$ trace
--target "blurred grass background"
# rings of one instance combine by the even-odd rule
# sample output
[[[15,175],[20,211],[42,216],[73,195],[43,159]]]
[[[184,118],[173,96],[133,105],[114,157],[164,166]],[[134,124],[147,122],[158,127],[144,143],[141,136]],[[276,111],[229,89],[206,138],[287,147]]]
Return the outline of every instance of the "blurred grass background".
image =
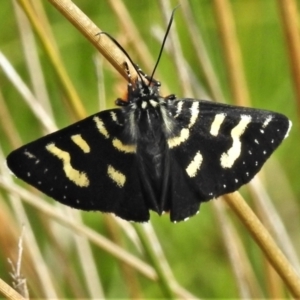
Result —
[[[205,298],[281,298],[289,296],[286,287],[267,262],[256,243],[221,199],[201,205],[200,213],[186,222],[172,224],[167,215],[160,217],[153,213],[151,219],[152,227],[126,224],[101,213],[80,213],[85,225],[146,263],[150,269],[142,275],[136,267],[130,267],[115,257],[110,250],[102,248],[77,235],[78,229],[60,225],[34,205],[22,202],[19,194],[4,186],[1,190],[0,206],[0,278],[8,283],[12,281],[10,274],[11,268],[7,261],[8,257],[15,261],[18,249],[18,240],[24,223],[24,250],[21,274],[26,278],[31,297],[98,298],[155,298],[176,296],[180,298],[198,297]],[[291,70],[291,65],[296,64],[290,54],[281,14],[282,8],[278,1],[268,0],[228,1],[240,53],[242,77],[246,79],[242,91],[247,99],[236,99],[230,81],[231,71],[225,53],[219,12],[219,1],[192,0],[188,1],[114,1],[76,0],[75,4],[100,28],[116,38],[147,74],[152,72],[166,27],[164,15],[170,16],[172,10],[179,2],[183,5],[176,11],[173,29],[178,38],[180,48],[167,43],[155,77],[162,82],[162,93],[174,93],[179,97],[191,97],[244,105],[281,112],[288,116],[293,122],[293,128],[289,136],[266,164],[258,178],[264,190],[258,190],[256,182],[239,190],[270,231],[299,273],[300,237],[299,203],[300,189],[299,179],[300,159],[298,110],[294,75]],[[95,48],[46,0],[34,2],[36,14],[42,22],[50,40],[61,56],[63,64],[88,114],[96,113],[104,101],[107,108],[114,107],[114,100],[126,92],[126,82],[108,63],[102,60]],[[1,1],[0,8],[1,29],[0,34],[0,50],[44,108],[59,129],[76,120],[60,82],[40,42],[16,11],[17,1]],[[41,137],[46,131],[12,82],[1,64],[0,69],[0,111],[1,161],[15,147]],[[35,203],[46,203],[52,205],[53,214],[62,214],[82,226],[77,214],[34,190],[15,178],[15,183],[38,197]],[[211,64],[216,77],[215,83],[209,79],[198,59],[199,53],[206,64]],[[10,182],[12,178],[2,165],[0,182]],[[178,70],[175,61],[182,52],[184,59],[184,67]],[[263,210],[258,196],[275,207]],[[132,24],[139,33],[141,40],[123,24]],[[203,40],[203,45],[193,46],[192,39]],[[189,29],[192,25],[197,29],[197,35],[192,35]],[[144,46],[151,55],[150,60],[145,52],[140,53]],[[185,14],[189,9],[193,18],[185,18]],[[182,77],[186,71],[188,81],[183,81]],[[121,10],[121,4],[126,9],[128,16]],[[39,65],[43,73],[37,74]],[[151,257],[151,244],[155,251]],[[161,266],[163,274],[158,274]],[[209,56],[204,56],[204,49]]]

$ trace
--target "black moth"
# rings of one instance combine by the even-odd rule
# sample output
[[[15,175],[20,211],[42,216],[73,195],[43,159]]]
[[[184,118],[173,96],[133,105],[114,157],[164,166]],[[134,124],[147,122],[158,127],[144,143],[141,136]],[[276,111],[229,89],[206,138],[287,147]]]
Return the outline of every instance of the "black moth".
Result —
[[[141,222],[149,220],[149,209],[155,211],[159,214],[170,211],[171,222],[184,220],[198,212],[200,203],[230,192],[236,191],[239,187],[251,180],[271,154],[287,135],[292,123],[281,114],[268,111],[220,104],[207,101],[191,99],[177,99],[173,96],[163,98],[159,93],[159,83],[153,80],[150,86],[140,79],[128,83],[128,101],[118,101],[122,109],[112,109],[98,113],[70,126],[32,142],[12,152],[7,158],[7,165],[15,175],[61,203],[83,210],[99,210],[103,212],[111,212],[124,219]],[[140,74],[143,79],[145,74]]]
[[[288,134],[291,123],[284,115],[268,111],[220,104],[207,101],[184,98],[179,100],[174,96],[162,97],[159,91],[160,83],[144,73],[134,65],[139,75],[138,79],[132,81],[128,71],[128,101],[119,99],[115,102],[122,108],[103,111],[26,145],[10,153],[7,159],[7,165],[15,175],[61,203],[79,209],[113,213],[126,220],[141,222],[148,221],[150,216],[149,209],[161,214],[170,211],[170,219],[174,222],[185,220],[198,212],[201,203],[224,194],[235,191],[251,180],[282,141]]]

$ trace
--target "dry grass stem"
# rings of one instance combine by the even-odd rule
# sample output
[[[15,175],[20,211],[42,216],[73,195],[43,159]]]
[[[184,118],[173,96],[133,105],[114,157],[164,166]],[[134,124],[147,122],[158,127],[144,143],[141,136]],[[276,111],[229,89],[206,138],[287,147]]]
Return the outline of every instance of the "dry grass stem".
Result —
[[[275,243],[270,235],[247,204],[240,196],[238,192],[237,192],[223,196],[227,203],[239,217],[247,228],[260,247],[271,264],[286,284],[289,290],[294,297],[300,298],[300,279],[294,269],[291,265],[278,247]]]
[[[216,18],[219,25],[219,30],[224,50],[225,62],[227,65],[228,74],[232,95],[233,100],[236,105],[245,106],[251,105],[243,66],[241,49],[240,48],[235,29],[235,25],[229,1],[227,0],[214,0],[214,5],[216,13]]]

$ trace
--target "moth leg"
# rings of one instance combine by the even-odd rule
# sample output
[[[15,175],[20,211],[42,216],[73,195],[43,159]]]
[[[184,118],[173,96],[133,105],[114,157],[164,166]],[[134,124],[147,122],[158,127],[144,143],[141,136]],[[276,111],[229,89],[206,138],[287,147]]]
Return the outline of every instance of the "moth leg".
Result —
[[[127,106],[128,105],[128,101],[124,100],[120,98],[117,98],[115,101],[115,105],[118,106]]]
[[[171,100],[172,101],[177,99],[176,95],[175,94],[171,94],[169,95],[164,97],[164,98],[166,101]]]
[[[124,67],[126,71],[127,77],[127,82],[128,80],[127,87],[127,95],[131,95],[133,91],[132,83],[131,80],[131,76],[127,62],[124,62]],[[125,100],[121,98],[117,98],[115,101],[115,105],[118,106],[127,106],[129,103],[127,99]]]

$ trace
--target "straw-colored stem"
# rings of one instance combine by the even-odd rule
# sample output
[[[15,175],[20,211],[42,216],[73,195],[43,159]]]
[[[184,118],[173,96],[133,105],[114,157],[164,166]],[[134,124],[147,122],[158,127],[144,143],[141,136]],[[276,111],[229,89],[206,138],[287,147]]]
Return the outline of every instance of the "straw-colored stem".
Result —
[[[0,186],[21,197],[24,201],[33,206],[46,215],[54,219],[61,224],[73,230],[77,233],[84,236],[97,246],[116,258],[124,262],[149,279],[155,281],[158,279],[158,275],[153,268],[135,256],[129,253],[122,248],[116,245],[98,233],[84,225],[65,217],[65,215],[53,209],[52,205],[40,200],[39,198],[28,191],[16,185],[6,182],[0,175]],[[172,287],[173,292],[178,296],[184,298],[194,298],[194,296],[176,283]]]
[[[120,28],[125,35],[126,33],[126,40],[133,45],[137,58],[138,56],[139,64],[143,64],[143,69],[148,71],[152,70],[153,66],[154,66],[155,62],[149,49],[145,41],[146,41],[141,35],[128,9],[123,1],[109,0],[109,3],[117,19],[120,24]]]
[[[300,299],[300,279],[291,265],[276,244],[268,232],[245,201],[242,198],[238,192],[234,192],[236,193],[228,194],[223,196],[227,203],[231,208],[239,217],[252,235],[270,263],[277,272],[282,279],[293,296]]]
[[[300,117],[300,47],[299,24],[299,13],[297,10],[297,2],[294,0],[277,0],[281,17],[282,25],[284,33],[286,39],[286,43],[287,49],[289,53],[288,57],[290,62],[290,66],[292,75],[292,79],[294,84],[294,88],[296,96],[298,111],[298,117]]]
[[[213,201],[214,206],[214,210],[219,227],[222,234],[223,242],[227,252],[228,257],[235,279],[236,283],[239,293],[241,299],[262,298],[262,292],[259,285],[257,278],[255,276],[252,266],[247,258],[246,247],[238,236],[237,229],[233,226],[225,212],[226,203],[222,201]]]
[[[58,53],[55,48],[52,44],[38,17],[37,17],[32,6],[28,0],[17,0],[23,9],[31,23],[41,42],[60,80],[66,94],[69,100],[71,101],[74,112],[73,112],[76,117],[81,119],[86,117],[86,112],[84,107],[81,102],[76,90],[73,85],[64,67],[63,68],[63,63]]]
[[[206,46],[203,38],[201,30],[197,27],[195,19],[192,10],[190,1],[181,0],[180,3],[182,10],[183,16],[186,23],[186,27],[189,32],[190,39],[193,46],[195,55],[199,63],[202,68],[204,75],[206,81],[213,100],[220,102],[225,102],[225,98],[221,89],[219,81],[216,74],[210,57]]]
[[[5,282],[0,278],[0,293],[2,293],[7,299],[14,300],[25,300],[25,298],[24,298],[12,288]]]
[[[124,62],[128,62],[128,60],[124,54],[107,36],[103,35],[98,35],[102,30],[97,27],[72,1],[68,0],[47,0],[52,4],[83,34],[101,53],[114,67],[120,74],[127,78],[126,70],[124,67]],[[129,66],[131,76],[133,80],[137,77],[137,73],[129,62],[128,66]]]
[[[249,106],[250,102],[249,98],[248,90],[243,68],[242,55],[237,36],[233,17],[229,1],[227,0],[214,0],[214,4],[216,15],[217,22],[219,26],[218,27],[223,45],[225,60],[227,67],[230,86],[233,99],[235,104],[243,106]]]
[[[135,224],[134,226],[137,233],[143,245],[143,247],[146,253],[157,273],[158,277],[158,282],[160,286],[165,298],[174,299],[174,294],[172,290],[172,283],[174,282],[174,278],[161,249],[157,240],[155,236],[152,228],[150,224]]]

